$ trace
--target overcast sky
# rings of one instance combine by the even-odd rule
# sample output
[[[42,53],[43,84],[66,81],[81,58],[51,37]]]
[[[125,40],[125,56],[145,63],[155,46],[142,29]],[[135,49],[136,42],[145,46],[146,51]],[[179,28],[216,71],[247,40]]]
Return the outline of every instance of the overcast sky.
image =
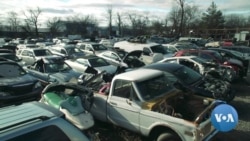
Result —
[[[0,17],[2,22],[6,17],[6,13],[11,12],[9,11],[14,11],[22,15],[21,11],[25,11],[29,8],[34,8],[39,7],[43,11],[40,18],[44,20],[50,17],[56,17],[54,16],[63,17],[72,16],[76,14],[93,15],[99,19],[104,16],[106,11],[107,11],[108,5],[112,5],[113,10],[114,12],[121,11],[139,11],[143,12],[147,11],[147,14],[157,15],[155,16],[159,17],[166,17],[169,12],[173,6],[173,4],[176,4],[175,0],[0,0],[0,10],[1,8]],[[245,14],[250,15],[250,4],[249,0],[188,0],[184,0],[189,4],[193,4],[199,6],[200,9],[205,11],[211,4],[212,1],[216,3],[218,9],[222,11],[224,15],[225,14]]]

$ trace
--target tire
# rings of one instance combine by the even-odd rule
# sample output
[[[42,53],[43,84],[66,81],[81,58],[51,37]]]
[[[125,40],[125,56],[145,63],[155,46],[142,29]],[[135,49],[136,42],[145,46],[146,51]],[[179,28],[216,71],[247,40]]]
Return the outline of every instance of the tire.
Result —
[[[164,132],[160,134],[159,135],[156,140],[157,141],[182,141],[176,134],[169,132]]]

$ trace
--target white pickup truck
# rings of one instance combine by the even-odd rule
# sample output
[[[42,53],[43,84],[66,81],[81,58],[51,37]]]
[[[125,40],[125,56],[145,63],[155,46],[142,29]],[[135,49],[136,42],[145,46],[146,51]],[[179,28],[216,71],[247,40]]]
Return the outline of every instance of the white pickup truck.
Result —
[[[116,75],[112,80],[108,88],[109,88],[108,92],[94,90],[94,101],[90,111],[94,117],[96,119],[113,124],[118,126],[140,134],[151,140],[160,141],[170,140],[179,141],[196,141],[209,140],[218,132],[212,125],[210,119],[211,112],[220,102],[213,99],[198,96],[191,93],[185,93],[179,90],[174,87],[175,83],[166,76],[162,71],[146,69],[141,68]]]

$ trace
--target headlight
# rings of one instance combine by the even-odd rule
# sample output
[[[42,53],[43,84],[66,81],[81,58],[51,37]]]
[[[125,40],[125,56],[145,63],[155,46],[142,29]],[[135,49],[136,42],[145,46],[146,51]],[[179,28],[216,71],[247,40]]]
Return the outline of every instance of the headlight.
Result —
[[[78,79],[77,83],[80,84],[84,83],[83,82],[83,80],[84,74],[83,74],[79,76]]]
[[[33,89],[41,88],[42,86],[39,80],[34,86]]]

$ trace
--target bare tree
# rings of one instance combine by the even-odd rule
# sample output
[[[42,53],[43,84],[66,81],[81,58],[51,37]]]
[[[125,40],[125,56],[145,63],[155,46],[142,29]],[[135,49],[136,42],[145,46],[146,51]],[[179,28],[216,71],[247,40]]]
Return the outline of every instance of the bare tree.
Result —
[[[147,34],[147,31],[149,23],[150,20],[149,20],[148,16],[145,16],[145,14],[139,14],[135,12],[130,12],[128,13],[127,14],[128,18],[132,26],[133,35],[136,36],[143,35]]]
[[[20,24],[20,22],[18,18],[18,14],[16,12],[12,11],[8,13],[8,22],[10,26],[10,31],[15,32],[17,32]]]
[[[62,22],[60,17],[54,17],[47,20],[47,26],[50,30],[51,35],[52,37],[58,34],[58,31],[59,33],[62,26]]]
[[[120,36],[124,35],[122,33],[122,23],[123,25],[121,13],[117,12],[117,23],[119,34]]]
[[[79,15],[70,16],[72,17],[67,17],[67,20],[63,22],[66,28],[66,34],[78,34],[84,36],[92,36],[90,32],[95,32],[97,25],[97,20],[93,17],[95,16],[89,15],[84,16],[77,14]]]
[[[112,20],[113,13],[113,9],[112,5],[108,5],[107,13],[107,17],[109,25],[109,35],[112,36],[112,22],[113,18]]]
[[[179,34],[177,33],[179,29],[180,17],[179,9],[176,7],[172,7],[172,8],[169,14],[169,20],[172,24],[171,33],[169,34],[174,35]]]
[[[185,0],[175,0],[180,7],[181,15],[180,23],[179,30],[179,35],[181,35],[183,31],[182,32],[183,28],[183,22],[185,9],[184,8],[185,4],[184,6],[185,2]]]
[[[24,30],[28,32],[33,32],[33,28],[35,30],[35,34],[38,38],[38,33],[39,21],[38,19],[40,15],[42,12],[40,8],[38,7],[35,9],[28,9],[28,10],[23,12],[23,13],[26,18],[24,21],[25,21],[25,25],[23,27]]]

